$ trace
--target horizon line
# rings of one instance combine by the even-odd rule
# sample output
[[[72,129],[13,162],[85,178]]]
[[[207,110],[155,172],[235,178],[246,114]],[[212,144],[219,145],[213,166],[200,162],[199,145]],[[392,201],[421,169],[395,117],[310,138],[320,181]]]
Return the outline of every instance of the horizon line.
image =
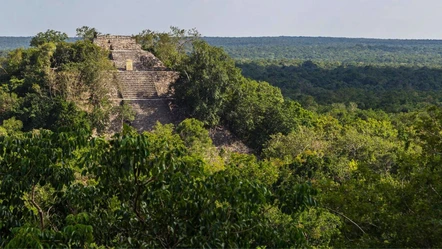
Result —
[[[200,36],[203,38],[229,38],[233,39],[238,38],[318,38],[341,39],[354,39],[377,40],[384,40],[389,41],[387,40],[416,41],[442,41],[442,38],[387,38],[365,37],[357,37],[335,36],[299,36],[291,35],[267,36],[263,35],[265,36]],[[0,35],[0,38],[31,38],[35,36],[11,36],[7,35],[7,36]],[[75,36],[69,36],[68,39],[78,38],[82,38],[81,37]],[[133,35],[121,35],[124,36],[135,36]],[[112,34],[107,34],[110,35],[114,35]]]

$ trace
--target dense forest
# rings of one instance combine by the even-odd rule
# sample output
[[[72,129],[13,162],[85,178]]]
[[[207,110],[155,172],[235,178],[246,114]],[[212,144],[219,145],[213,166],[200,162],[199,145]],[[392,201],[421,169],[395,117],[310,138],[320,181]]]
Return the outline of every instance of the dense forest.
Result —
[[[122,132],[111,136],[107,132],[111,114],[129,118],[124,108],[112,107],[108,93],[114,69],[108,59],[109,55],[91,42],[95,29],[84,27],[77,30],[80,40],[67,42],[67,34],[51,30],[38,34],[29,41],[31,47],[10,50],[0,59],[0,247],[12,248],[59,247],[79,248],[144,247],[274,247],[419,248],[442,247],[442,210],[440,206],[442,189],[441,151],[442,147],[442,118],[440,73],[435,52],[440,48],[437,41],[394,41],[356,40],[377,47],[382,46],[402,55],[389,66],[377,56],[386,53],[362,45],[361,53],[353,53],[347,39],[320,38],[276,38],[202,39],[196,31],[173,28],[167,33],[144,31],[135,36],[144,49],[152,52],[169,67],[182,74],[174,86],[175,103],[187,118],[175,125],[158,123],[154,131],[138,133],[128,125],[124,125]],[[207,129],[221,126],[227,128],[253,150],[249,155],[215,148]],[[312,54],[332,46],[335,56],[330,58],[330,53],[319,53],[320,58],[287,57],[258,56],[253,44],[267,49],[284,47]],[[208,44],[205,40],[223,42],[226,50]],[[229,50],[246,51],[243,56]],[[274,54],[291,54],[275,49]]]
[[[390,112],[407,112],[428,105],[440,105],[442,101],[442,68],[436,67],[396,66],[386,66],[375,64],[365,66],[325,63],[315,63],[311,61],[269,61],[255,60],[257,61],[238,62],[237,66],[241,68],[244,75],[257,80],[270,82],[271,84],[280,88],[285,96],[298,101],[305,107],[314,107],[328,105],[335,103],[356,103],[359,108],[366,109],[378,109]]]
[[[391,40],[335,38],[291,37],[231,38],[209,38],[205,39],[212,45],[223,47],[231,56],[237,60],[237,65],[246,77],[261,81],[265,81],[281,89],[285,97],[298,101],[305,107],[317,109],[318,105],[322,106],[334,103],[356,103],[359,108],[366,109],[378,109],[390,112],[405,112],[430,105],[440,105],[441,101],[442,41],[436,40]]]
[[[441,64],[442,60],[442,40],[391,40],[379,39],[345,38],[307,37],[262,37],[236,38],[208,37],[204,39],[211,45],[222,47],[235,59],[249,59],[253,60],[260,59],[272,60],[287,59],[309,60],[322,62],[359,63],[400,64],[404,65],[431,66]]]
[[[0,37],[0,50],[3,51],[16,49],[21,47],[24,48],[28,48],[32,39],[32,37]]]

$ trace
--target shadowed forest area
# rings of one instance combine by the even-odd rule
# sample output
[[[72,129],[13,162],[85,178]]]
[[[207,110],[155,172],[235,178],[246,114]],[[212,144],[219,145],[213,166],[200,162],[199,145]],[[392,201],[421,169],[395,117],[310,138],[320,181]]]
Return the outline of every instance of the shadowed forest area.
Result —
[[[364,66],[348,65],[338,65],[307,61],[300,63],[295,63],[288,61],[249,61],[236,63],[245,76],[256,80],[268,82],[280,88],[285,97],[298,101],[305,107],[320,105],[329,105],[333,103],[356,103],[359,108],[366,109],[377,109],[389,112],[405,112],[421,108],[427,105],[440,105],[442,98],[442,69],[425,67],[368,65]]]

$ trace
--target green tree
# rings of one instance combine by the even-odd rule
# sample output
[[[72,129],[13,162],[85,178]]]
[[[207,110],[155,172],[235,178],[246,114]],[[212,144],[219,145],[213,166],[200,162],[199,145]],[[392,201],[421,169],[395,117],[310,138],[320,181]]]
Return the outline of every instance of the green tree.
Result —
[[[245,141],[252,147],[260,150],[265,143],[269,140],[271,135],[279,133],[287,134],[297,129],[301,125],[311,125],[312,114],[304,109],[296,102],[284,100],[279,89],[272,86],[265,82],[258,82],[250,80],[244,80],[242,84],[237,88],[232,97],[232,100],[226,109],[225,119],[232,131]]]
[[[212,141],[207,130],[204,128],[204,124],[200,121],[192,118],[193,119],[187,119],[182,122],[177,126],[176,130],[187,147],[191,147],[195,145],[196,144],[200,144],[200,146],[210,146],[212,145]]]
[[[11,234],[12,228],[17,227],[21,227],[27,224],[33,227],[37,227],[42,232],[52,225],[57,224],[57,215],[51,215],[49,211],[52,207],[51,203],[56,196],[63,193],[63,188],[70,185],[74,178],[74,173],[71,167],[70,161],[75,155],[74,151],[81,143],[74,144],[73,139],[80,139],[77,141],[87,141],[79,138],[89,134],[85,133],[77,133],[78,137],[72,137],[65,133],[58,134],[43,130],[37,130],[31,133],[18,134],[11,136],[0,138],[0,146],[1,150],[0,161],[0,175],[4,176],[0,182],[0,210],[2,210],[4,219],[0,220],[0,226],[2,237],[6,239],[12,236],[20,236],[21,233]],[[55,196],[48,198],[41,194],[46,191]],[[6,241],[0,241],[1,244]]]
[[[81,27],[76,29],[76,35],[77,37],[81,37],[84,40],[94,41],[92,40],[98,36],[96,35],[102,34],[99,32],[94,28],[92,28],[87,26],[83,26]]]
[[[37,47],[46,43],[52,42],[55,43],[59,43],[64,41],[68,39],[68,35],[59,31],[52,30],[48,30],[45,32],[40,32],[30,40],[30,46],[35,47]]]
[[[121,127],[123,127],[124,122],[132,122],[135,118],[136,113],[129,104],[128,104],[123,101],[122,102],[120,105],[113,108],[113,112],[117,115],[117,119],[121,121]]]
[[[3,126],[2,126],[5,130],[7,134],[11,134],[10,135],[15,133],[21,131],[22,127],[23,129],[23,124],[20,120],[16,120],[16,119],[17,118],[13,117],[7,120],[3,120]]]
[[[150,30],[145,30],[134,37],[140,45],[141,43],[142,49],[152,52],[156,56],[168,67],[175,69],[179,68],[182,64],[185,58],[187,57],[186,54],[192,47],[192,42],[200,39],[200,35],[195,29],[187,30],[177,28],[172,26],[170,32],[154,32]]]
[[[108,58],[108,54],[99,47],[89,41],[78,41],[74,43],[44,43],[35,48],[26,49],[19,49],[11,52],[4,63],[7,74],[3,77],[7,84],[3,84],[1,95],[6,97],[0,100],[1,115],[5,118],[15,116],[24,123],[24,130],[30,130],[36,128],[43,128],[54,129],[72,121],[76,124],[90,124],[100,132],[105,130],[109,122],[109,116],[111,112],[111,103],[109,99],[109,91],[113,88],[117,89],[117,83],[114,77],[113,67]],[[88,110],[88,121],[84,119],[84,113],[78,110]],[[80,118],[75,118],[76,113]],[[59,117],[55,115],[64,115]],[[75,107],[71,103],[75,103]]]
[[[177,101],[188,109],[189,115],[203,121],[206,125],[211,126],[217,125],[224,113],[226,105],[229,100],[234,87],[240,84],[243,79],[239,70],[235,66],[235,64],[222,49],[212,47],[203,41],[195,41],[193,44],[193,51],[186,60],[181,69],[181,76],[175,86]]]

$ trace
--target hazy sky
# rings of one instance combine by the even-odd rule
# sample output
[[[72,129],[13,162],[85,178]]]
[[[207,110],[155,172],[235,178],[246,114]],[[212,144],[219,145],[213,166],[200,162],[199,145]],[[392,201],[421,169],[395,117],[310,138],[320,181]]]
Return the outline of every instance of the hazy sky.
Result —
[[[402,38],[442,39],[442,0],[0,0],[0,36],[31,36],[41,31],[53,29],[65,32],[73,37],[76,28],[85,25],[96,28],[103,33],[122,34],[135,34],[145,29],[165,32],[171,25],[186,29],[196,27],[203,36],[322,36],[345,37]]]

